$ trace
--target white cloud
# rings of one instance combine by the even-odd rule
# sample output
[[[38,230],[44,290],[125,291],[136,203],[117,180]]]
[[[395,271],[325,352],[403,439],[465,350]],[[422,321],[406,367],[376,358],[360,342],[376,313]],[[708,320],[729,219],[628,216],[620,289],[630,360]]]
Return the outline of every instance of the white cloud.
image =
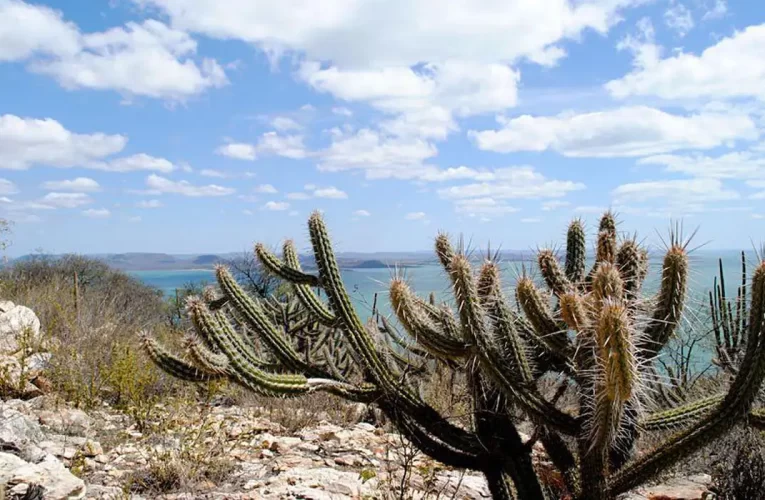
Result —
[[[341,70],[336,67],[322,68],[316,63],[303,63],[299,75],[317,90],[332,93],[335,97],[348,101],[363,101],[394,118],[381,122],[381,129],[394,136],[445,139],[449,132],[458,130],[453,116],[468,116],[505,109],[516,104],[519,74],[506,65],[497,63],[487,64],[450,60],[440,63],[428,64],[418,71],[408,67],[390,67],[360,70],[356,69]]]
[[[100,190],[100,185],[94,179],[82,177],[78,177],[71,180],[51,181],[47,181],[40,186],[44,189],[54,191],[92,192]]]
[[[239,143],[231,143],[223,145],[216,149],[216,153],[231,158],[243,160],[253,161],[260,155],[273,155],[280,156],[292,159],[303,159],[309,154],[303,143],[303,137],[299,135],[288,135],[284,136],[280,135],[276,132],[267,132],[260,137],[257,144]]]
[[[270,201],[263,205],[263,209],[271,211],[283,211],[289,209],[290,204],[286,202]]]
[[[426,218],[426,214],[423,212],[410,212],[405,215],[405,219],[408,220],[423,220]]]
[[[352,214],[357,217],[367,217],[371,216],[371,213],[369,211],[362,209],[352,212],[354,213]]]
[[[286,194],[286,198],[290,199],[291,200],[306,200],[310,198],[310,194],[303,192],[291,192]]]
[[[172,172],[175,168],[174,164],[166,159],[156,157],[142,153],[107,161],[95,162],[88,164],[87,167],[93,169],[114,172],[149,171],[155,171],[165,173]]]
[[[274,155],[294,159],[301,159],[307,157],[307,152],[303,143],[303,137],[298,135],[281,136],[275,132],[267,132],[262,135],[259,140],[256,148],[257,154]]]
[[[87,217],[92,218],[107,218],[111,216],[111,212],[105,208],[99,209],[88,209],[83,211],[82,214]]]
[[[704,202],[736,200],[741,196],[735,191],[726,189],[720,180],[709,178],[698,178],[696,179],[679,179],[630,183],[621,185],[613,190],[612,194],[616,203],[628,203],[649,201],[659,199],[674,205],[685,204],[700,204]]]
[[[87,134],[77,134],[66,129],[57,121],[49,118],[43,119],[24,118],[9,114],[0,116],[0,168],[22,170],[38,165],[61,167],[85,166],[95,161],[119,152],[126,146],[127,138],[121,135],[109,135],[101,133]]]
[[[510,213],[517,212],[519,209],[506,204],[504,201],[498,201],[491,197],[481,197],[477,198],[468,198],[455,200],[455,211],[458,213],[464,213],[473,216],[493,216],[504,215]]]
[[[44,6],[28,4],[17,0],[2,0],[0,4],[0,61],[16,61],[26,59],[38,52],[54,55],[65,56],[77,53],[80,49],[79,35],[76,25],[63,21],[60,12]]]
[[[210,177],[221,178],[225,178],[229,176],[223,172],[218,170],[212,169],[204,169],[199,172],[200,176]]]
[[[453,59],[484,62],[513,61],[523,58],[550,64],[564,53],[558,45],[563,39],[577,39],[586,29],[604,33],[619,20],[620,10],[640,2],[636,0],[595,0],[585,3],[550,0],[533,2],[521,1],[459,1],[450,3],[447,9],[439,0],[391,0],[381,9],[378,3],[361,0],[334,0],[327,2],[272,2],[265,0],[136,0],[139,4],[159,6],[171,19],[174,26],[222,39],[240,39],[267,50],[275,57],[290,51],[303,52],[311,60],[331,60],[343,67],[413,66],[420,63]],[[422,24],[423,16],[427,16],[427,25]]]
[[[230,143],[217,148],[216,153],[227,157],[235,159],[252,161],[256,159],[256,150],[254,146],[250,144],[240,143]]]
[[[638,66],[635,70],[621,78],[608,82],[605,87],[614,97],[621,98],[632,96],[656,96],[666,99],[717,98],[752,97],[765,102],[765,60],[762,56],[762,48],[765,44],[765,23],[747,28],[721,40],[706,49],[699,55],[682,52]]]
[[[503,126],[498,130],[471,131],[470,135],[480,149],[506,153],[518,151],[536,151],[553,150],[570,157],[610,157],[651,155],[685,149],[709,149],[741,139],[753,140],[758,137],[756,126],[749,116],[706,112],[685,116],[673,115],[657,109],[641,106],[634,106],[605,111],[576,114],[564,113],[553,117],[524,115],[516,118],[498,120]]]
[[[275,187],[270,184],[262,184],[255,187],[254,190],[256,193],[267,194],[274,194],[278,193],[278,191]]]
[[[0,177],[0,195],[8,195],[17,194],[18,190],[17,186],[11,181]]]
[[[313,193],[314,197],[321,198],[340,199],[344,199],[348,198],[347,193],[334,187],[328,187],[326,188],[322,188],[316,189]]]
[[[584,189],[585,187],[582,183],[549,179],[531,167],[511,167],[494,170],[491,181],[454,186],[437,190],[441,197],[448,199],[483,198],[506,199],[524,199],[557,198],[562,197],[573,191]]]
[[[702,18],[702,20],[708,20],[717,19],[723,17],[727,12],[727,0],[714,0],[714,4],[705,13]]]
[[[681,3],[674,3],[664,12],[664,19],[665,23],[668,27],[676,32],[678,36],[683,37],[694,27],[694,23],[692,15],[689,9]]]
[[[333,107],[331,111],[332,111],[332,113],[339,116],[350,117],[353,115],[353,112],[349,109],[345,107]]]
[[[136,203],[136,207],[144,209],[153,209],[162,207],[163,205],[161,201],[156,199],[150,200],[142,200]]]
[[[140,216],[131,216],[127,218],[127,221],[131,223],[139,223],[142,221],[142,217]]]
[[[570,205],[570,202],[561,200],[553,200],[547,201],[542,203],[542,211],[551,211],[555,210],[559,208],[565,207]]]
[[[225,196],[235,193],[235,189],[216,185],[195,186],[186,181],[174,181],[154,174],[150,174],[146,179],[146,183],[149,190],[161,193],[169,193],[192,197],[202,197]]]
[[[346,134],[339,130],[333,130],[333,140],[329,147],[320,153],[321,160],[318,166],[320,171],[331,172],[350,170],[363,171],[368,179],[393,177],[407,179],[415,178],[422,170],[422,162],[437,155],[437,150],[434,145],[421,139],[411,138],[402,139],[383,135],[370,129],[362,129],[352,134]]]
[[[71,193],[51,192],[42,197],[37,203],[33,203],[29,208],[40,208],[49,209],[54,208],[74,208],[89,204],[93,201],[87,194],[81,193]]]
[[[199,64],[191,58],[196,50],[196,43],[187,33],[171,28],[157,20],[147,20],[142,23],[129,22],[123,27],[114,27],[103,32],[81,33],[75,24],[63,21],[60,13],[49,8],[25,3],[17,0],[2,0],[0,7],[0,60],[27,61],[33,71],[53,76],[63,87],[70,89],[80,88],[116,90],[125,94],[180,100],[199,94],[209,88],[223,86],[228,82],[223,68],[213,59],[203,59]]]
[[[275,130],[280,131],[300,130],[304,127],[297,122],[293,119],[288,117],[280,116],[276,116],[271,121],[271,125]]]
[[[714,157],[699,155],[657,155],[640,159],[637,163],[641,165],[663,165],[667,172],[674,172],[686,174],[695,177],[706,177],[724,179],[765,179],[765,157],[759,156],[746,151],[737,151]]]

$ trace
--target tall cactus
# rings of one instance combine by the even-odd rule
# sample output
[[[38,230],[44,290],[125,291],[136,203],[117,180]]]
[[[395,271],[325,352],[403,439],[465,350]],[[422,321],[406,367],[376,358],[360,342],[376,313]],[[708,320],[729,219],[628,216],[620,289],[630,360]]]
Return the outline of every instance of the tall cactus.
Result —
[[[455,309],[420,297],[401,279],[391,281],[390,296],[394,314],[411,339],[402,338],[388,318],[362,322],[344,286],[323,218],[314,212],[307,225],[319,274],[302,271],[292,242],[285,243],[282,259],[258,245],[255,253],[267,269],[292,285],[305,317],[285,320],[284,307],[248,297],[224,267],[216,271],[222,298],[192,299],[187,306],[198,336],[187,343],[190,361],[175,355],[147,336],[144,342],[149,356],[171,375],[196,383],[223,377],[258,393],[283,397],[325,391],[347,399],[376,404],[411,442],[426,454],[452,467],[483,471],[494,499],[540,499],[548,493],[531,460],[532,442],[524,442],[511,418],[511,408],[523,410],[562,478],[571,497],[581,499],[610,499],[643,483],[716,438],[747,417],[765,374],[765,262],[759,262],[752,276],[748,319],[734,321],[741,354],[729,392],[653,414],[646,414],[649,391],[644,390],[659,352],[673,335],[683,314],[689,263],[684,242],[673,236],[663,261],[662,280],[657,295],[649,300],[640,295],[648,264],[647,253],[632,237],[619,242],[614,215],[605,213],[598,229],[595,264],[587,271],[585,230],[579,219],[570,224],[563,268],[551,250],[540,250],[537,260],[547,291],[525,275],[516,284],[517,309],[509,304],[502,290],[498,265],[489,257],[476,273],[468,256],[453,247],[445,233],[436,238],[436,254],[452,285]],[[422,399],[411,378],[411,372],[435,366],[463,372],[473,401],[473,423],[468,429],[455,425]],[[677,433],[638,458],[632,455],[639,433],[676,428]],[[552,373],[563,381],[554,398],[542,395],[536,382]],[[578,404],[561,409],[559,397],[565,390],[572,391]],[[726,303],[715,323],[732,316],[723,296],[716,303]],[[762,426],[764,412],[756,411],[749,416],[753,425]],[[258,341],[244,334],[231,323],[245,325]],[[307,353],[300,342],[312,343]],[[324,291],[326,302],[316,292]]]

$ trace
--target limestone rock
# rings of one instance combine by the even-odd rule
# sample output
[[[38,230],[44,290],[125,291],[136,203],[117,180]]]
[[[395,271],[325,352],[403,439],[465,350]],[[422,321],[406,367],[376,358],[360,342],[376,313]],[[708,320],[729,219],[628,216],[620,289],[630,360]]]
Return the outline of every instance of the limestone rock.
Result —
[[[0,354],[12,354],[17,352],[23,347],[38,349],[42,341],[40,327],[40,320],[30,308],[19,305],[15,305],[7,300],[0,303],[0,320]]]
[[[47,455],[39,464],[30,464],[13,455],[0,452],[0,484],[11,490],[20,491],[19,485],[38,485],[43,488],[45,500],[70,500],[84,498],[86,491],[85,483],[80,479],[70,473],[61,462],[51,455]]]

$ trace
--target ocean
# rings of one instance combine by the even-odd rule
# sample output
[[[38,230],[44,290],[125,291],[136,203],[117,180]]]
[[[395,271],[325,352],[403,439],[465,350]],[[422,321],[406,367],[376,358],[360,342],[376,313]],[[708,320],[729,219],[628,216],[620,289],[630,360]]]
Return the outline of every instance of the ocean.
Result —
[[[360,269],[347,269],[342,272],[346,287],[359,312],[363,317],[371,311],[375,293],[378,293],[378,309],[383,313],[388,313],[389,309],[385,295],[390,278],[398,273],[406,278],[414,290],[424,297],[433,291],[438,299],[448,301],[450,297],[448,280],[440,265],[423,265],[396,270],[392,268]],[[689,293],[691,303],[700,305],[704,303],[718,273],[718,258],[722,258],[726,279],[727,293],[735,296],[735,291],[740,281],[740,251],[719,251],[699,250],[690,254]],[[129,273],[146,283],[159,289],[169,296],[187,283],[214,283],[215,278],[213,270],[199,269],[189,270],[151,271],[130,271]],[[524,273],[524,268],[533,276],[537,274],[532,262],[507,261],[502,263],[504,286],[510,293],[518,275]],[[661,271],[661,256],[657,256],[652,262],[645,289],[649,293],[657,289]],[[754,260],[754,253],[749,253],[746,260],[751,264]]]

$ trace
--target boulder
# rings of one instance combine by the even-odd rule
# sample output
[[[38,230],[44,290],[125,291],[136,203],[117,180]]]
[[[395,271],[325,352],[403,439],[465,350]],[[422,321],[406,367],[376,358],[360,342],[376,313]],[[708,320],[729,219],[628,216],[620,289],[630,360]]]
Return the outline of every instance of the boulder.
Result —
[[[2,301],[0,304],[0,354],[13,354],[19,351],[23,347],[38,351],[42,343],[40,321],[36,315],[30,308],[19,305],[13,305],[13,303],[8,301]]]
[[[28,463],[16,456],[11,454],[0,452],[0,486],[15,493],[20,493],[30,487],[37,486],[42,487],[45,500],[65,500],[85,498],[86,487],[84,482],[69,472],[60,461],[51,455],[47,455],[39,464]]]
[[[0,404],[0,451],[10,452],[18,455],[28,461],[38,461],[42,459],[41,452],[37,444],[45,438],[39,424],[30,418],[16,410]]]
[[[77,409],[62,408],[57,410],[46,410],[39,413],[39,422],[57,433],[78,436],[83,436],[87,434],[92,424],[92,418],[81,410]]]

